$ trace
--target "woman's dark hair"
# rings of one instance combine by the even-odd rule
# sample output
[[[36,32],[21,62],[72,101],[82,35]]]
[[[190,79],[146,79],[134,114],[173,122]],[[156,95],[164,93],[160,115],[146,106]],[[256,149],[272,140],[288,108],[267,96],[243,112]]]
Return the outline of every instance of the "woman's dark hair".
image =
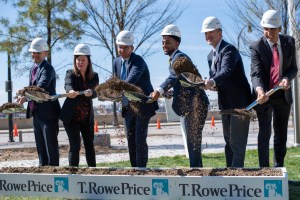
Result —
[[[84,55],[86,56],[88,60],[88,64],[87,68],[86,73],[85,75],[87,80],[92,80],[92,79],[94,76],[94,74],[92,66],[91,59],[89,55]],[[73,67],[75,75],[79,76],[80,75],[80,71],[77,68],[76,63],[76,59],[81,55],[75,55],[74,58],[74,65]]]

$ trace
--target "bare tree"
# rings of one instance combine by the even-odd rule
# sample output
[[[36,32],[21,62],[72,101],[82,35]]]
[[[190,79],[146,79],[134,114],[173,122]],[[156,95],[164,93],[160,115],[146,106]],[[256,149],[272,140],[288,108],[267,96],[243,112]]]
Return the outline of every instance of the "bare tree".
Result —
[[[116,45],[115,43],[117,34],[124,29],[132,31],[135,37],[135,50],[140,49],[142,56],[147,56],[152,54],[156,51],[152,47],[158,41],[157,33],[162,30],[164,26],[170,23],[174,23],[179,18],[185,8],[179,5],[179,0],[177,4],[170,0],[165,4],[157,0],[105,0],[101,1],[81,0],[82,10],[76,10],[71,8],[75,18],[80,16],[76,13],[84,11],[88,13],[89,18],[83,21],[85,35],[95,40],[100,47],[104,47],[114,59],[117,55]]]
[[[82,10],[77,10],[71,7],[69,8],[72,13],[74,18],[81,18],[77,13],[87,12],[89,18],[82,23],[86,36],[96,41],[96,45],[102,47],[108,51],[111,58],[112,64],[117,54],[116,37],[119,32],[125,29],[133,32],[135,37],[135,51],[140,48],[141,56],[146,57],[156,52],[158,50],[153,48],[153,45],[158,42],[157,33],[161,31],[166,24],[174,23],[181,15],[185,7],[178,4],[171,0],[164,2],[156,0],[104,0],[100,1],[80,0],[82,6]],[[115,101],[113,105],[114,117],[113,125],[118,126],[118,123],[116,111],[116,105]]]
[[[288,23],[288,4],[287,0],[275,0],[277,1],[269,0],[247,0],[243,1],[237,0],[226,0],[226,2],[229,7],[233,8],[229,14],[236,23],[235,30],[239,38],[232,38],[232,43],[237,44],[237,46],[243,55],[250,56],[249,47],[250,43],[258,39],[263,34],[263,30],[260,24],[261,19],[264,12],[270,9],[278,10],[281,13],[283,26],[282,27],[282,33],[287,34],[289,26]],[[295,0],[296,15],[300,16],[300,0]],[[300,25],[300,21],[298,21],[297,24],[298,28]],[[247,27],[248,32],[245,32]]]

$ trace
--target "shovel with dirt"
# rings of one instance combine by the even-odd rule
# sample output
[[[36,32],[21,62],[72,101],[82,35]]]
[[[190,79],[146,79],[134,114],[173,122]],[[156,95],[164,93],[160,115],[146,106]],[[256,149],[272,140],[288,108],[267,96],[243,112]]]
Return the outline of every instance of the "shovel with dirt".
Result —
[[[44,89],[37,86],[28,86],[30,87],[25,87],[21,90],[18,91],[17,95],[24,96],[25,96],[29,99],[33,100],[39,103],[41,103],[47,101],[53,101],[59,98],[67,97],[70,94],[68,93],[59,94],[53,95],[49,95],[49,93]],[[86,90],[84,91],[79,91],[79,95],[82,95],[90,91]]]
[[[9,103],[5,103],[1,106],[0,107],[0,113],[8,114],[19,113],[25,112],[26,110],[23,106],[19,104],[13,103],[7,102]]]
[[[250,110],[253,108],[258,104],[261,99],[258,99],[256,100],[244,109],[236,109],[224,110],[219,113],[224,114],[234,114],[242,116],[245,116],[253,118],[255,117],[255,114]],[[269,97],[277,91],[282,89],[285,87],[281,86],[275,86],[275,87],[267,92],[266,95],[267,96]]]

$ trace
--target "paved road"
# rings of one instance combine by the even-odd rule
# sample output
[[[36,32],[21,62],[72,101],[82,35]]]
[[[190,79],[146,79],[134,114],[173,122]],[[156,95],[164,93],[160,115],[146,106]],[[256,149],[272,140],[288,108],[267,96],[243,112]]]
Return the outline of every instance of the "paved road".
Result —
[[[157,129],[155,124],[151,124],[149,128],[148,144],[149,146],[149,158],[164,156],[184,155],[185,151],[180,124],[178,123],[165,123],[161,125],[161,129]],[[222,133],[222,125],[220,121],[215,122],[215,127],[211,127],[210,121],[207,121],[203,133],[203,141],[202,143],[203,153],[212,153],[223,152],[224,146],[224,141]],[[0,149],[11,148],[35,147],[34,136],[31,129],[26,130],[22,130],[23,142],[19,142],[19,138],[15,136],[15,142],[8,142],[8,136],[6,131],[0,131]],[[127,143],[123,132],[123,128],[116,129],[112,127],[105,128],[99,126],[99,134],[109,134],[111,138],[111,146],[114,148],[127,148]],[[122,153],[120,154],[108,154],[96,155],[97,162],[112,162],[124,160],[128,160],[129,158],[127,153]],[[247,149],[253,149],[257,148],[257,138],[258,126],[256,120],[255,122],[251,122],[249,132]],[[8,162],[4,162],[0,163],[0,167],[9,166],[38,166],[38,160],[18,160],[20,161]],[[61,129],[58,136],[60,145],[68,144],[68,139],[65,131]],[[290,126],[288,134],[288,146],[293,146],[294,142],[294,131],[292,126]],[[67,166],[68,164],[67,158],[60,158],[60,166]],[[85,165],[85,158],[81,156],[80,163]],[[273,143],[271,138],[271,147]]]

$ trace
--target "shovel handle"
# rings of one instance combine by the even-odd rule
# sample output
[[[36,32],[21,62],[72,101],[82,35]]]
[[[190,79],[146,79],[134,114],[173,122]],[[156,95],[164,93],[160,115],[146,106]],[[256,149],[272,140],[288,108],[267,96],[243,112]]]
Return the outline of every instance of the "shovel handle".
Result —
[[[275,93],[277,90],[285,88],[282,86],[277,86],[273,88],[266,93],[266,97],[267,95],[268,97]],[[260,98],[256,100],[247,107],[246,110],[248,111],[257,105],[258,103],[262,98]]]

